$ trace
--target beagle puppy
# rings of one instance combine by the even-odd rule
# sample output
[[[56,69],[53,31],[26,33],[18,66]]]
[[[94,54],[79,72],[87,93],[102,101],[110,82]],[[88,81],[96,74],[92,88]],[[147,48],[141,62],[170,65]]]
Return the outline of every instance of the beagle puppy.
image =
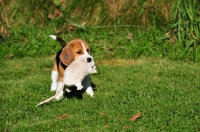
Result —
[[[90,54],[90,49],[87,42],[83,40],[79,39],[75,39],[71,41],[67,44],[66,43],[62,38],[52,35],[50,35],[51,38],[61,43],[62,48],[57,54],[55,58],[53,69],[51,75],[52,82],[51,87],[51,91],[56,91],[57,93],[60,88],[61,90],[63,78],[65,69],[69,66],[71,62],[77,59],[81,58],[87,60],[87,62],[91,62],[94,61],[91,55]],[[83,80],[82,82],[83,88],[86,92],[88,94],[92,97],[94,96],[94,92],[93,91],[90,77],[87,75]],[[58,97],[57,99],[59,99]]]
[[[91,74],[97,73],[96,67],[94,61],[92,61],[88,62],[88,61],[80,57],[81,58],[79,58],[75,60],[65,69],[64,73],[64,77],[62,83],[62,87],[57,91],[55,95],[44,101],[36,105],[37,106],[41,105],[55,98],[58,99],[63,95],[63,92],[64,86],[67,86],[67,91],[70,92],[71,92],[70,88],[73,86],[76,86],[77,88],[77,90],[81,90],[83,87],[81,83],[83,79],[84,79],[86,75]]]

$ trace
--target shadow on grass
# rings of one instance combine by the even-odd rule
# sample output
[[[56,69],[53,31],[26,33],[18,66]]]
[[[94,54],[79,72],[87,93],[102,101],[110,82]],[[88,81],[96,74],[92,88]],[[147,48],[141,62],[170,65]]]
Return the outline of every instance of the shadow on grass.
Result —
[[[66,99],[74,98],[81,99],[79,100],[83,99],[83,95],[85,92],[85,90],[77,90],[77,89],[75,86],[71,88],[71,92],[70,93],[66,92],[64,93],[64,97],[68,98]],[[96,90],[96,86],[92,81],[92,87],[95,92]]]

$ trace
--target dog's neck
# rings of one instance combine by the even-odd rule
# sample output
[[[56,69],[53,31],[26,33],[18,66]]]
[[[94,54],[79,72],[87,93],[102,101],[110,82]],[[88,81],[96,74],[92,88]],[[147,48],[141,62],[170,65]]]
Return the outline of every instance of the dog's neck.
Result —
[[[65,69],[69,66],[65,65],[61,60],[60,63],[63,69]]]

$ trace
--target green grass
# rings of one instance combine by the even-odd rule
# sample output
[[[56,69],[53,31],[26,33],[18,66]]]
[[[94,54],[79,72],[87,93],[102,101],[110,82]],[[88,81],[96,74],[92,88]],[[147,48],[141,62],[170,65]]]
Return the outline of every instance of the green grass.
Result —
[[[34,107],[37,103],[53,95],[50,91],[51,80],[50,75],[53,62],[53,58],[47,57],[45,58],[37,58],[5,59],[0,65],[0,84],[1,106],[0,115],[1,124],[0,131],[20,132],[35,131],[61,132],[68,131],[156,131],[177,131],[194,132],[200,131],[200,82],[200,63],[177,61],[172,61],[167,59],[149,58],[142,58],[135,60],[124,60],[120,59],[110,60],[100,60],[96,59],[98,74],[92,75],[92,80],[95,85],[95,97],[91,98],[84,93],[82,99],[75,98],[65,99],[58,102],[53,101],[40,107]],[[142,112],[142,117],[133,122],[129,121],[131,117],[139,112]],[[68,116],[62,116],[66,114]],[[129,126],[126,128],[122,127]]]
[[[16,29],[16,34],[14,34],[8,38],[2,38],[2,43],[0,46],[0,57],[3,58],[6,56],[12,55],[15,57],[43,57],[52,55],[56,53],[60,48],[60,44],[49,37],[49,35],[54,34],[61,37],[68,42],[75,38],[80,38],[87,41],[89,44],[93,55],[97,56],[99,60],[105,58],[109,59],[118,58],[129,59],[133,59],[138,58],[142,56],[153,57],[160,57],[169,58],[173,60],[190,60],[198,62],[200,61],[200,46],[196,44],[196,48],[190,47],[177,47],[178,43],[169,43],[169,42],[164,35],[167,31],[165,30],[161,30],[152,27],[147,29],[135,28],[122,28],[118,27],[114,28],[89,28],[86,30],[80,29],[78,28],[73,31],[66,34],[57,34],[52,30],[53,24],[48,26],[48,28],[43,30],[32,26],[28,26],[22,30],[23,29]],[[128,34],[132,37],[127,38]]]
[[[114,4],[108,0],[102,1],[94,0],[88,3],[75,0],[65,3],[58,0],[50,2],[42,0],[38,1],[30,1],[3,0],[0,5],[2,5],[0,9],[2,18],[0,36],[0,87],[1,103],[0,116],[1,124],[0,131],[17,131],[15,132],[39,131],[138,131],[200,131],[200,80],[200,38],[199,1],[195,0],[189,1],[178,0],[168,1],[155,1],[149,0],[141,1],[137,0],[133,1],[117,0]],[[60,49],[60,44],[49,38],[50,33],[59,36],[68,42],[75,38],[80,38],[85,40],[90,44],[91,52],[96,61],[98,69],[98,74],[92,75],[92,79],[95,85],[95,97],[91,98],[84,93],[82,100],[77,96],[57,102],[53,101],[41,107],[34,107],[37,103],[53,95],[50,91],[51,80],[50,76],[54,58],[50,57]],[[49,19],[48,14],[54,15],[55,6],[62,13],[61,17]],[[131,123],[130,118],[140,112],[142,113],[142,117]],[[74,27],[73,32],[67,28],[69,21]],[[80,25],[85,22],[85,26]]]

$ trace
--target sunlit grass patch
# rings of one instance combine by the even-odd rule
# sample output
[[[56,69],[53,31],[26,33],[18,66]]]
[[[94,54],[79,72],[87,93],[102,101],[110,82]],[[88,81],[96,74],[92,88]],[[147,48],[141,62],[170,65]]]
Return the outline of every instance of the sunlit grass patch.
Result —
[[[98,73],[91,76],[92,81],[95,85],[95,95],[93,99],[84,93],[82,99],[74,98],[65,98],[59,102],[53,101],[40,107],[34,107],[37,103],[53,95],[50,91],[50,86],[51,82],[50,73],[52,69],[53,58],[48,58],[27,58],[21,59],[5,60],[3,66],[0,67],[1,71],[0,81],[1,91],[1,123],[2,125],[1,130],[18,131],[90,131],[123,131],[127,130],[134,131],[180,131],[178,130],[193,131],[200,130],[199,125],[199,91],[200,64],[191,62],[173,61],[157,58],[143,58],[132,60],[119,59],[113,60],[96,60]],[[141,111],[141,117],[134,121],[129,119]],[[17,69],[11,69],[16,66]]]

